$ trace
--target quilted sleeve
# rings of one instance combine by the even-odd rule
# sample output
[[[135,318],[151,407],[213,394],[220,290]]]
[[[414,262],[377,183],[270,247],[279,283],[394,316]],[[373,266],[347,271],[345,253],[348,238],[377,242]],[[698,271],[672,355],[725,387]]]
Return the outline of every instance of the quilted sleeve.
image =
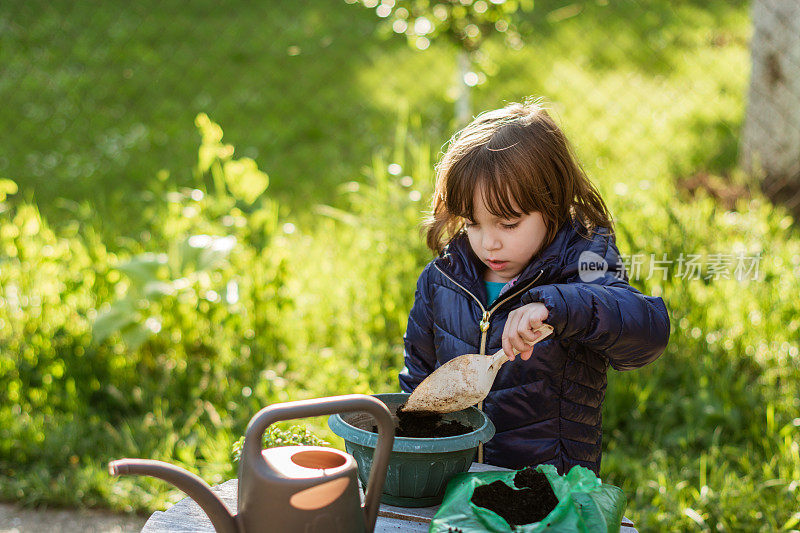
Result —
[[[408,323],[404,338],[404,361],[405,365],[399,375],[400,388],[405,392],[411,392],[418,386],[420,382],[434,370],[436,359],[433,329],[433,318],[429,290],[430,264],[422,273],[418,279],[413,307],[409,315]]]
[[[549,316],[546,322],[554,327],[554,338],[571,339],[607,356],[612,367],[618,370],[632,370],[643,366],[657,359],[666,347],[670,332],[670,323],[666,306],[661,298],[645,295],[628,284],[613,238],[609,238],[608,245],[603,257],[608,269],[590,281],[539,286],[532,289],[523,296],[523,303],[541,302],[547,307]]]

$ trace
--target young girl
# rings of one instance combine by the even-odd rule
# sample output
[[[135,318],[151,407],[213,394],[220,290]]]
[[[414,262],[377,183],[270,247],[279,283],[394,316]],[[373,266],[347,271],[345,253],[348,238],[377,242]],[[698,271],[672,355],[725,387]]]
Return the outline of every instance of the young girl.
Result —
[[[484,113],[453,138],[437,167],[437,182],[427,227],[427,244],[439,256],[425,267],[419,279],[405,337],[405,367],[399,376],[402,389],[409,393],[438,366],[459,355],[469,353],[491,354],[502,348],[511,361],[502,366],[482,408],[497,428],[494,438],[486,444],[479,461],[512,469],[549,462],[562,473],[579,464],[599,473],[601,454],[601,413],[608,365],[617,370],[632,370],[652,362],[665,350],[671,326],[663,299],[644,295],[629,285],[613,236],[611,219],[604,202],[575,159],[561,130],[538,102],[527,102]],[[553,333],[534,345],[540,334],[534,331],[544,324],[554,327]]]

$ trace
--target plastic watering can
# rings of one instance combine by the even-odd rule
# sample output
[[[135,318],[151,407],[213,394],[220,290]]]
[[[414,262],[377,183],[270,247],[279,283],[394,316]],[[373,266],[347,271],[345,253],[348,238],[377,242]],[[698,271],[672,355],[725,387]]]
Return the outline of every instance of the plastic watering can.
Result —
[[[112,475],[131,474],[149,475],[169,482],[191,497],[206,513],[218,533],[287,532],[370,532],[374,530],[388,463],[394,440],[394,425],[390,412],[384,403],[368,395],[347,395],[277,404],[262,409],[251,420],[247,429],[239,467],[237,514],[231,514],[222,501],[200,477],[181,468],[159,461],[136,459],[122,459],[109,463],[109,471]],[[367,412],[377,420],[379,435],[366,490],[365,505],[361,505],[355,460],[351,455],[332,448],[315,446],[290,446],[262,449],[262,439],[267,427],[278,421],[348,412]]]

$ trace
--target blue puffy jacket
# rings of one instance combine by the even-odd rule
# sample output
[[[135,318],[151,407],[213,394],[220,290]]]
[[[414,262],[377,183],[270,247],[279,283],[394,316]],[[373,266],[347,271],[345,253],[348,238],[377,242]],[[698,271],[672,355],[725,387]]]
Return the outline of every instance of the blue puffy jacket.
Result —
[[[629,285],[613,236],[602,230],[587,237],[585,229],[568,222],[561,227],[551,244],[536,256],[507,291],[488,310],[482,275],[485,267],[473,253],[464,234],[455,237],[441,255],[426,266],[419,279],[405,337],[405,366],[399,377],[402,390],[410,392],[437,367],[456,356],[467,353],[493,353],[502,348],[502,334],[509,311],[527,303],[542,302],[547,307],[554,334],[536,344],[529,361],[515,360],[502,366],[482,408],[496,426],[496,436],[485,445],[484,462],[514,469],[542,463],[554,464],[562,474],[578,463],[599,473],[601,454],[601,411],[607,382],[606,373],[609,364],[617,370],[632,370],[654,361],[665,350],[671,326],[663,299],[644,295]],[[589,281],[586,268],[579,273],[579,261],[603,258],[609,268]]]

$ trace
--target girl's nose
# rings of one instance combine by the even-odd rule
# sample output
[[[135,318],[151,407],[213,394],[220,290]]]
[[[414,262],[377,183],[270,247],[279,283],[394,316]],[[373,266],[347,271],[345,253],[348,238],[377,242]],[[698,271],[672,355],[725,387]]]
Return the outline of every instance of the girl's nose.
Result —
[[[501,248],[501,241],[495,236],[493,232],[485,232],[483,236],[483,246],[486,251],[495,250]]]

